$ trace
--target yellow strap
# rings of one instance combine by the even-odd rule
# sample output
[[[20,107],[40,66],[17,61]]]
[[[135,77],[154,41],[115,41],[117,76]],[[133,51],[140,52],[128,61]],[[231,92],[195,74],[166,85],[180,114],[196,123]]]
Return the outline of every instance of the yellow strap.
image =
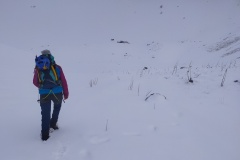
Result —
[[[52,93],[57,100],[59,101],[59,100],[56,96],[52,90],[50,90],[48,94],[42,99],[44,100],[45,99]]]
[[[59,101],[59,100],[53,92],[52,92],[55,98]]]
[[[51,67],[53,72],[57,82],[58,78],[55,70],[53,66],[53,64]]]
[[[51,89],[49,92],[43,99],[45,99],[52,93],[53,93]]]

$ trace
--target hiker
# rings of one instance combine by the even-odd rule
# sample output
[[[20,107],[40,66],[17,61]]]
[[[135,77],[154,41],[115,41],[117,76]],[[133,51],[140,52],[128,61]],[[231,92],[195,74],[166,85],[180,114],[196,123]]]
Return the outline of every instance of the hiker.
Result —
[[[36,66],[34,71],[33,84],[39,89],[40,99],[38,100],[40,103],[41,108],[42,122],[41,137],[43,141],[46,141],[49,137],[49,131],[51,127],[54,130],[60,129],[59,128],[57,124],[59,113],[61,109],[62,101],[67,100],[69,95],[67,82],[64,75],[63,71],[61,67],[55,63],[54,58],[49,50],[43,50],[41,55],[35,58]],[[51,100],[54,104],[53,108],[52,117],[51,114]]]

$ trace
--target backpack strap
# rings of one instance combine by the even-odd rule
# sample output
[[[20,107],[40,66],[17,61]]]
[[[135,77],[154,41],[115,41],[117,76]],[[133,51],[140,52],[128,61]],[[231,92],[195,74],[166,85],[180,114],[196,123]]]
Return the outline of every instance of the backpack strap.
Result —
[[[40,84],[42,84],[41,76],[38,68],[37,67],[35,68],[37,71],[38,79]]]
[[[55,68],[54,65],[51,65],[50,72],[49,71],[51,78],[52,76],[53,81],[57,83],[57,84],[61,84],[59,83],[59,79]],[[43,71],[42,73],[40,69],[36,67],[35,70],[36,68],[38,78],[39,84],[43,84],[44,80],[44,75]]]
[[[56,81],[58,81],[58,76],[57,76],[55,68],[54,69],[53,65],[51,65],[51,68],[54,74]]]

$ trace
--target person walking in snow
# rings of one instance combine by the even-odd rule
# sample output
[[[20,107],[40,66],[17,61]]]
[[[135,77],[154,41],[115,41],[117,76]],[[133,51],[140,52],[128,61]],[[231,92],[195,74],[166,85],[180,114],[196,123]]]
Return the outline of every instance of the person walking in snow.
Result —
[[[41,55],[35,58],[36,68],[35,66],[34,72],[33,83],[39,90],[40,98],[38,101],[40,102],[42,119],[41,128],[41,139],[44,141],[48,140],[49,136],[49,132],[50,128],[54,129],[55,130],[59,129],[58,125],[57,125],[59,114],[61,109],[62,101],[67,100],[69,95],[67,81],[64,75],[64,73],[61,67],[55,63],[54,58],[49,50],[43,50]],[[51,100],[53,103],[53,111],[51,116],[51,114]]]

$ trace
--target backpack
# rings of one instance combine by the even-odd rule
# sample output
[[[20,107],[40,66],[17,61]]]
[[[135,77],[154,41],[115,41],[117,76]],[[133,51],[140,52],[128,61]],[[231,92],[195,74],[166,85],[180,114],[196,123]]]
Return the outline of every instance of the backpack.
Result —
[[[35,64],[36,62],[35,70],[37,70],[38,78],[40,85],[41,88],[44,89],[51,89],[58,86],[61,86],[60,75],[60,70],[57,66],[54,60],[54,58],[53,56],[49,54],[50,55],[41,55],[35,58]]]

